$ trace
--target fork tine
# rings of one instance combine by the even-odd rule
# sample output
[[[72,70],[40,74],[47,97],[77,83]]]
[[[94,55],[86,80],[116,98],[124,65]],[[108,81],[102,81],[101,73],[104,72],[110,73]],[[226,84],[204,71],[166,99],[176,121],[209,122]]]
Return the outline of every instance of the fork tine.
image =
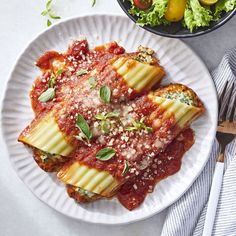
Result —
[[[226,90],[228,85],[228,81],[226,81],[225,85],[222,92],[220,97],[219,100],[219,115],[218,119],[221,120],[221,111],[224,98],[226,94]]]
[[[236,95],[235,93],[234,98],[232,109],[230,114],[229,121],[232,121],[230,122],[235,121],[234,119],[234,117],[236,113]]]
[[[227,98],[225,107],[222,112],[221,121],[227,120],[226,119],[229,108],[229,106],[232,94],[234,87],[234,82],[232,86],[231,86],[229,94]]]

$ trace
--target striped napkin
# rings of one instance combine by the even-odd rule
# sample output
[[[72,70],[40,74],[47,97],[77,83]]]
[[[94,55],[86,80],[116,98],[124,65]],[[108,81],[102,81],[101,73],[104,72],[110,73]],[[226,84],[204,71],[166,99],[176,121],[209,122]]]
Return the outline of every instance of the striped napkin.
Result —
[[[219,146],[216,140],[215,140],[209,160],[203,171],[191,187],[176,203],[169,207],[161,236],[201,236],[202,234],[205,218],[208,200],[215,166],[219,151]],[[213,231],[212,235],[217,236],[236,236],[236,138],[226,147],[225,156],[225,166],[224,175],[221,192],[219,199]],[[216,86],[218,94],[220,95],[227,80],[231,83],[236,82],[236,47],[226,53],[217,69],[212,72],[212,76]]]

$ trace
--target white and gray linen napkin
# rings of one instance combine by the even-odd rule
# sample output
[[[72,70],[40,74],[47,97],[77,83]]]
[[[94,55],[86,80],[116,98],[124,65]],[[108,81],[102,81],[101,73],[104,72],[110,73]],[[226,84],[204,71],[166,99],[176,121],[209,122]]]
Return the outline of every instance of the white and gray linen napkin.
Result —
[[[205,218],[209,194],[216,162],[219,152],[219,146],[216,140],[215,140],[211,154],[207,163],[203,171],[188,191],[175,203],[169,207],[161,236],[201,236],[202,234]],[[225,156],[225,167],[222,187],[218,204],[212,236],[236,236],[236,138],[226,147]],[[227,80],[229,84],[236,83],[236,48],[230,50],[226,53],[217,69],[212,72],[212,76],[215,83],[219,97]]]

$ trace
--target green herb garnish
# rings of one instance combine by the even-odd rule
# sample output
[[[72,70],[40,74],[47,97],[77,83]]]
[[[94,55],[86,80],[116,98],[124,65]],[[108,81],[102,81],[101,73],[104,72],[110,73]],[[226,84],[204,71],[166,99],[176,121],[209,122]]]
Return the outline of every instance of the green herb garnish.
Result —
[[[63,69],[59,69],[56,73],[55,75],[53,72],[48,82],[48,89],[39,96],[38,100],[41,102],[45,102],[49,101],[55,97],[55,87],[54,89],[55,82],[58,76],[64,72],[64,70]]]
[[[92,137],[92,133],[89,126],[87,122],[81,114],[78,114],[76,122],[76,125],[85,136],[88,139],[86,140],[90,140]]]
[[[101,149],[96,155],[96,158],[102,161],[106,161],[111,159],[116,153],[116,151],[112,148],[103,148],[105,149]]]
[[[90,77],[88,81],[90,85],[90,89],[94,89],[96,87],[97,83],[94,77]]]
[[[120,113],[118,112],[109,112],[105,114],[106,119],[109,118],[115,118],[119,117]]]
[[[133,126],[130,126],[125,129],[127,131],[139,130],[143,129],[149,133],[150,133],[154,130],[152,128],[147,126],[143,123],[146,117],[145,116],[141,118],[140,121],[132,121]]]
[[[57,74],[52,73],[52,74],[49,81],[48,80],[48,84],[49,88],[53,88],[55,84],[56,80],[60,74],[61,75],[65,70],[64,69],[60,69],[55,73]]]
[[[77,71],[76,75],[79,76],[87,74],[87,70],[83,69],[79,69],[81,70]]]
[[[52,23],[48,18],[47,23],[47,27],[51,26],[52,24]]]
[[[60,19],[61,17],[54,14],[52,10],[52,0],[48,0],[46,4],[46,9],[40,13],[42,14],[40,15],[44,16],[48,15],[50,18],[55,20],[56,19]],[[47,22],[47,26],[49,27],[52,23],[50,19],[48,19]]]
[[[38,100],[41,102],[46,102],[54,98],[55,94],[55,89],[53,88],[49,88],[39,96]]]
[[[117,112],[109,112],[104,114],[100,113],[96,114],[95,118],[99,120],[105,120],[109,118],[115,118],[119,117],[119,114],[121,113]]]
[[[100,127],[103,133],[107,134],[108,132],[109,134],[110,128],[110,122],[105,120],[102,120],[100,123]]]
[[[110,101],[111,95],[111,91],[109,87],[107,86],[102,86],[99,91],[100,97],[103,101],[105,103],[109,103]]]
[[[104,114],[100,113],[96,114],[95,118],[98,120],[100,120],[100,126],[101,130],[105,133],[108,133],[110,130],[110,123],[109,119],[113,118],[117,118],[119,116],[119,112],[109,112]]]
[[[124,167],[122,172],[122,176],[128,172],[129,168],[128,162],[125,160],[124,163]]]
[[[96,0],[91,0],[91,6],[94,7],[96,3]]]

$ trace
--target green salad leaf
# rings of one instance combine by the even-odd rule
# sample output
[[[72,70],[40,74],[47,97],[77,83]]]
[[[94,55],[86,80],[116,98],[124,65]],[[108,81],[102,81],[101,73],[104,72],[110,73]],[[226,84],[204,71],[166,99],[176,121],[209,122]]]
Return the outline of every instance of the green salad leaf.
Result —
[[[216,3],[215,7],[214,16],[214,20],[219,20],[221,18],[221,14],[224,12],[228,12],[232,10],[236,7],[236,0],[220,0]]]
[[[187,0],[187,3],[184,14],[184,18],[182,21],[183,25],[190,30],[190,32],[200,27],[209,26],[210,22],[219,20],[221,17],[223,12],[227,12],[233,10],[236,6],[236,0],[219,0],[215,5],[211,6],[205,6],[201,4],[199,0]],[[167,10],[168,4],[168,0],[153,0],[152,6],[147,10],[142,10],[135,6],[134,0],[129,0],[131,3],[131,7],[129,11],[131,15],[138,17],[137,22],[140,26],[149,25],[152,27],[160,25],[166,25],[172,23],[165,19],[165,14]]]
[[[139,18],[136,23],[142,26],[146,25],[155,26],[163,24],[167,24],[169,23],[164,17],[166,10],[167,10],[168,0],[155,0],[151,8],[147,10],[141,10],[135,6],[133,0],[131,0],[131,8],[129,11],[131,15],[138,16]]]
[[[189,0],[189,1],[185,10],[184,17],[184,24],[190,31],[191,32],[195,29],[199,27],[201,27],[208,26],[213,19],[212,11],[211,11],[209,7],[205,6],[202,6],[198,0]]]

